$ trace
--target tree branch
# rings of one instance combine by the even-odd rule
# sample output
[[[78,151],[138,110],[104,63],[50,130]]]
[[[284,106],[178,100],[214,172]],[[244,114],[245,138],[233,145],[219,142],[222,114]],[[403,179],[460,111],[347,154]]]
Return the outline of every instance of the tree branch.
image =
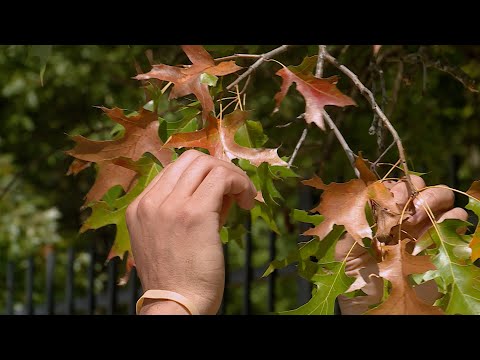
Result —
[[[293,163],[294,160],[307,135],[308,131],[308,127],[305,127],[299,140],[289,161],[288,164],[288,168],[290,168]]]
[[[404,148],[400,138],[396,130],[380,108],[376,102],[372,93],[359,79],[358,76],[344,65],[339,63],[338,60],[326,52],[325,55],[325,59],[349,77],[371,105],[372,109],[379,117],[392,135],[396,143],[399,153],[399,155],[406,178],[407,188],[410,195],[414,196],[417,192],[411,180],[408,167]]]
[[[263,55],[253,54],[236,54],[232,55],[218,58],[215,58],[214,61],[222,61],[233,60],[237,58],[255,58],[257,59],[261,57]]]
[[[352,151],[347,143],[345,139],[327,112],[324,110],[321,112],[325,122],[326,122],[337,138],[340,144],[344,150],[357,177],[359,177],[359,173],[355,166],[355,159]],[[326,53],[326,45],[319,45],[319,51],[316,70],[315,77],[319,78],[323,76],[323,72],[324,60]]]
[[[233,82],[229,85],[227,86],[226,90],[229,90],[239,83],[248,76],[265,61],[282,52],[286,51],[289,46],[290,45],[283,45],[269,52],[262,54],[254,64],[252,65],[241,75]]]

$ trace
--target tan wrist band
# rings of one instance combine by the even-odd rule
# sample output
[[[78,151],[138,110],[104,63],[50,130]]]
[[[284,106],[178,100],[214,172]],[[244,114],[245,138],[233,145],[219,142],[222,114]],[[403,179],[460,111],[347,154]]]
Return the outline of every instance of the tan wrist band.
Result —
[[[186,308],[188,312],[192,315],[200,315],[194,303],[185,297],[175,292],[164,290],[147,290],[139,299],[136,304],[136,311],[137,315],[139,314],[143,304],[145,298],[152,299],[158,299],[171,300],[176,302]]]

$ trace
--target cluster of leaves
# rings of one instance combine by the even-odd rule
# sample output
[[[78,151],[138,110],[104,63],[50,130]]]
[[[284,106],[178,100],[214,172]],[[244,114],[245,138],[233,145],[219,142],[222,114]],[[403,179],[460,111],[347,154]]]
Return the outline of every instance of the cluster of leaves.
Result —
[[[242,70],[234,61],[216,62],[202,46],[182,46],[192,64],[182,66],[154,65],[151,71],[136,76],[144,85],[148,100],[140,109],[127,114],[119,108],[101,108],[111,120],[121,126],[111,140],[97,141],[78,136],[72,137],[77,145],[67,153],[75,158],[68,172],[74,175],[95,163],[98,177],[87,195],[84,206],[93,209],[81,230],[96,229],[112,224],[116,224],[116,237],[108,258],[126,256],[127,272],[134,265],[125,220],[125,209],[156,175],[182,151],[173,149],[200,148],[217,158],[233,162],[245,170],[257,187],[257,203],[250,213],[253,221],[260,216],[274,232],[279,232],[274,214],[283,198],[275,186],[275,181],[298,177],[287,165],[288,157],[279,157],[277,148],[262,148],[267,140],[260,122],[252,120],[238,89],[236,99],[223,108],[223,78]],[[315,285],[312,298],[308,303],[287,314],[332,314],[337,296],[369,296],[361,291],[366,282],[359,274],[356,279],[345,274],[348,255],[339,260],[334,256],[337,243],[347,234],[355,240],[353,245],[366,247],[378,253],[379,273],[386,285],[383,300],[372,305],[369,314],[480,314],[480,297],[478,293],[479,270],[473,263],[479,256],[479,230],[470,235],[460,235],[459,228],[466,224],[448,220],[438,223],[432,218],[435,227],[420,239],[391,236],[409,214],[396,203],[388,187],[370,169],[360,154],[354,163],[361,177],[344,183],[325,184],[318,176],[302,183],[324,191],[320,203],[313,211],[322,215],[309,215],[300,211],[294,212],[294,219],[316,225],[303,234],[315,237],[282,260],[273,262],[264,275],[296,261],[299,274]],[[305,100],[305,121],[325,131],[322,112],[325,105],[343,107],[356,104],[354,100],[340,92],[336,86],[338,77],[316,78],[312,73],[318,60],[315,56],[305,58],[300,65],[281,68],[276,74],[282,79],[282,85],[275,97],[277,112],[292,83]],[[426,304],[416,296],[414,287],[434,278],[442,295],[434,304]],[[241,237],[243,232],[238,224],[230,224],[221,231],[223,241]],[[470,199],[469,208],[479,215],[480,201],[478,182],[469,191]],[[409,249],[409,241],[424,245],[413,255]],[[226,115],[226,108],[236,103],[235,109]],[[382,245],[386,238],[390,240],[389,245]],[[196,100],[188,100],[191,94]]]

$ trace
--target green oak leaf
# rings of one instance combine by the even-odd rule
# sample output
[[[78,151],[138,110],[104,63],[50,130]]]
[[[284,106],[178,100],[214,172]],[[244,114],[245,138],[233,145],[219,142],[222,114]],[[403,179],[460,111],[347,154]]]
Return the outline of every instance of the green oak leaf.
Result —
[[[336,243],[344,231],[343,226],[338,229],[334,228],[320,244],[324,243],[327,238],[331,236],[330,240],[331,244],[326,249],[325,253],[318,263],[308,260],[302,263],[304,268],[299,268],[299,274],[314,283],[315,289],[314,293],[311,299],[305,304],[296,309],[279,313],[282,315],[333,315],[335,310],[335,299],[340,295],[345,293],[355,280],[345,274],[346,257],[342,262],[334,261],[334,251]],[[335,235],[331,234],[335,232]]]
[[[97,202],[90,206],[93,210],[90,216],[84,223],[79,231],[82,233],[90,229],[97,229],[112,224],[116,225],[116,234],[113,246],[110,252],[109,259],[118,255],[121,259],[126,252],[131,252],[130,239],[126,223],[126,210],[129,204],[133,202],[135,199],[160,172],[162,167],[149,157],[144,157],[134,163],[130,161],[131,165],[140,175],[139,179],[133,189],[126,194],[116,199],[113,198],[115,194],[119,195],[118,190],[110,189],[104,197],[102,201]]]
[[[446,294],[438,301],[439,305],[444,309],[447,314],[480,314],[480,268],[476,267],[469,259],[465,259],[464,253],[472,237],[471,235],[461,235],[457,233],[457,229],[471,224],[460,220],[456,220],[448,219],[436,225],[438,232],[433,228],[428,231],[429,236],[431,237],[436,246],[436,253],[433,257],[433,262],[437,269],[429,273],[429,278],[435,278],[440,288],[446,290]]]
[[[200,110],[196,108],[192,107],[184,107],[176,113],[177,116],[173,119],[160,119],[159,130],[159,135],[162,141],[166,142],[169,137],[175,133],[190,132],[196,131],[198,128],[198,121],[196,117],[200,114]]]
[[[312,224],[316,226],[320,224],[324,219],[323,215],[316,214],[312,215],[308,211],[296,209],[293,209],[290,215],[291,220],[295,222],[299,222],[308,223]]]
[[[335,247],[336,243],[345,231],[343,226],[334,225],[334,227],[330,233],[321,241],[316,237],[309,241],[304,243],[300,243],[298,248],[289,253],[285,259],[275,260],[271,263],[262,276],[265,277],[267,276],[277,269],[283,268],[298,261],[298,267],[300,275],[307,278],[311,277],[308,273],[308,269],[310,269],[312,264],[317,264],[311,261],[312,257],[319,263],[330,262],[335,261],[334,256]]]
[[[223,244],[226,244],[232,240],[236,242],[238,246],[242,249],[244,248],[243,242],[243,238],[246,232],[246,230],[242,223],[240,224],[235,227],[234,228],[230,227],[223,226],[220,232],[220,238]]]

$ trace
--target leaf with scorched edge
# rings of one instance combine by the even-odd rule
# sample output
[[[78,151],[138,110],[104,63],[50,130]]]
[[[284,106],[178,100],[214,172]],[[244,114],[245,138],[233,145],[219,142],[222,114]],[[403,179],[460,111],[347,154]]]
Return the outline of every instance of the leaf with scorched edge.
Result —
[[[208,84],[214,84],[214,77],[222,76],[234,73],[243,68],[236,65],[234,61],[227,61],[216,64],[211,56],[202,46],[196,45],[185,45],[181,47],[193,64],[188,67],[178,67],[161,64],[153,66],[152,70],[147,73],[138,75],[133,78],[140,80],[157,79],[172,82],[174,85],[170,94],[170,99],[173,99],[191,94],[194,94],[201,104],[202,108],[203,119],[206,120],[208,116],[214,109],[214,103],[208,89]]]
[[[297,90],[302,94],[305,99],[306,104],[305,119],[307,123],[314,123],[323,130],[325,130],[325,126],[322,113],[325,105],[333,105],[341,107],[351,105],[356,105],[354,100],[340,92],[335,85],[338,81],[338,77],[334,76],[322,79],[317,78],[312,74],[312,70],[315,65],[317,60],[317,55],[310,57],[306,57],[299,66],[294,66],[284,67],[275,74],[283,78],[283,82],[280,90],[275,96],[277,111],[290,86],[295,82],[297,86]]]
[[[418,298],[413,288],[409,285],[408,276],[412,274],[424,273],[435,268],[431,261],[429,256],[414,256],[408,253],[406,249],[406,245],[410,240],[402,240],[396,245],[388,245],[384,247],[385,254],[384,260],[378,264],[380,276],[390,281],[392,285],[392,290],[386,301],[366,313],[370,315],[439,315],[443,314],[442,310],[438,307],[425,304]]]
[[[440,279],[439,288],[446,288],[447,292],[439,301],[440,306],[444,309],[447,314],[462,314],[467,315],[480,314],[480,268],[476,267],[471,261],[466,259],[457,257],[455,253],[455,248],[466,248],[472,236],[458,234],[456,230],[471,224],[460,220],[447,219],[436,225],[438,232],[433,228],[429,229],[428,233],[436,245],[436,254],[432,260],[437,269],[431,273],[430,278]]]
[[[478,218],[480,220],[480,181],[477,180],[472,183],[471,187],[467,190],[467,194],[468,194],[476,199],[469,198],[469,202],[466,207],[468,209],[474,211]],[[479,222],[473,236],[472,240],[469,245],[471,249],[471,253],[470,257],[473,262],[480,258],[480,221]]]
[[[360,180],[361,179],[368,185],[373,182],[376,182],[379,178],[372,172],[368,166],[366,161],[363,157],[361,152],[360,151],[358,157],[356,157],[355,162],[355,166],[359,172],[360,176]]]
[[[333,261],[314,263],[308,260],[302,264],[305,265],[304,269],[299,269],[300,275],[308,279],[314,283],[316,291],[312,298],[304,305],[296,309],[280,313],[280,314],[285,315],[333,315],[335,307],[335,299],[346,292],[355,280],[345,274],[346,257],[342,262]],[[334,254],[334,249],[340,236],[337,236],[330,247],[329,256],[324,256],[324,259],[333,258]],[[321,240],[320,245],[324,242]]]
[[[130,239],[126,223],[126,210],[128,206],[147,186],[160,172],[162,168],[151,159],[145,157],[135,163],[137,169],[141,174],[135,186],[130,192],[119,198],[113,201],[109,201],[111,205],[104,201],[97,202],[91,206],[92,212],[90,216],[84,223],[80,230],[81,233],[91,229],[94,230],[112,224],[116,225],[116,236],[107,258],[109,260],[114,257],[119,256],[122,260],[125,253],[128,252],[127,271],[126,277],[134,263],[131,251]],[[121,159],[117,163],[131,167],[131,159]]]
[[[245,111],[237,110],[220,119],[210,116],[207,127],[201,130],[193,132],[175,134],[170,137],[163,147],[172,148],[189,148],[198,147],[207,149],[212,156],[226,161],[230,161],[234,159],[246,159],[256,166],[264,162],[274,165],[287,166],[288,164],[279,157],[277,153],[278,149],[269,149],[247,148],[236,143],[234,139],[235,134],[245,122],[249,113]]]
[[[379,181],[372,183],[368,186],[367,191],[368,198],[372,201],[376,219],[377,229],[375,235],[380,241],[382,241],[389,238],[392,227],[396,226],[399,223],[401,215],[401,210],[395,201],[393,195],[387,187],[381,182]]]
[[[126,116],[120,108],[109,109],[101,108],[113,121],[123,126],[125,130],[123,136],[115,140],[101,141],[93,141],[80,136],[71,137],[77,145],[71,150],[65,152],[75,158],[69,170],[72,173],[77,173],[85,168],[82,164],[89,162],[95,162],[98,166],[96,181],[86,196],[85,205],[100,200],[112,186],[121,185],[125,192],[129,191],[136,177],[136,173],[129,169],[115,165],[111,160],[121,157],[129,158],[136,162],[144,153],[150,153],[154,156],[165,166],[171,161],[173,153],[170,149],[162,149],[163,144],[158,135],[158,119],[155,113],[142,109],[135,115]]]
[[[344,225],[346,230],[355,240],[361,244],[363,238],[372,238],[372,232],[367,220],[365,213],[365,207],[368,200],[367,187],[363,181],[359,179],[353,179],[346,183],[331,183],[327,185],[316,175],[312,179],[302,181],[303,184],[324,190],[319,205],[310,211],[317,212],[325,217],[324,221],[314,228],[306,231],[304,235],[315,235],[322,239],[331,231],[333,224]]]

